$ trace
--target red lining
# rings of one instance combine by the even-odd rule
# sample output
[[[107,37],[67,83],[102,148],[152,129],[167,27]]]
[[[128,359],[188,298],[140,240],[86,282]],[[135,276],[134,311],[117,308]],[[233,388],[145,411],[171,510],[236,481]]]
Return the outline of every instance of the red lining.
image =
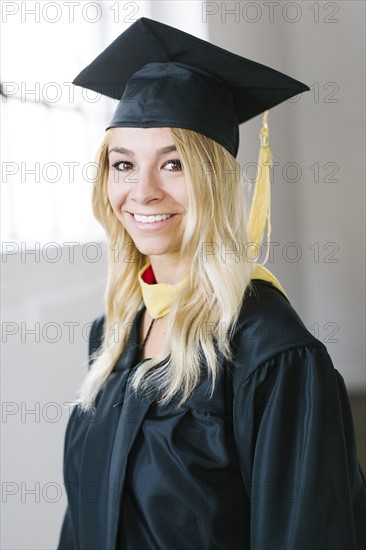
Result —
[[[143,273],[142,272],[141,278],[145,283],[150,284],[156,284],[156,281],[154,273],[151,265],[149,265]]]

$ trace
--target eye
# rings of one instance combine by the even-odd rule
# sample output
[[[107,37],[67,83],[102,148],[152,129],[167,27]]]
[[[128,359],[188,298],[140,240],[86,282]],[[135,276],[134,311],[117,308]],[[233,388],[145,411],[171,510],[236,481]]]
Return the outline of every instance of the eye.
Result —
[[[112,167],[119,171],[123,172],[125,171],[132,170],[133,168],[133,164],[127,161],[118,161],[113,164],[112,163]]]
[[[178,159],[173,159],[175,160],[171,160],[165,163],[163,167],[166,168],[171,171],[182,171],[183,169],[183,167],[182,162]]]

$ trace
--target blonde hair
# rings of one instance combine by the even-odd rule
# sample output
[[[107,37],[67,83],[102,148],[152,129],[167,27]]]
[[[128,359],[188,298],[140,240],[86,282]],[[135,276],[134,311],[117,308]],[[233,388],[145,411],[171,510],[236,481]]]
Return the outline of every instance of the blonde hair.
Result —
[[[246,199],[240,173],[240,167],[233,156],[214,140],[190,130],[171,128],[172,136],[183,164],[188,192],[187,222],[181,247],[182,257],[191,257],[191,268],[187,280],[169,311],[167,348],[154,358],[144,361],[136,370],[132,379],[133,388],[148,394],[152,392],[162,406],[175,397],[179,406],[186,402],[199,381],[202,373],[202,360],[206,362],[213,392],[218,372],[218,351],[227,361],[231,359],[230,340],[242,306],[245,292],[250,282],[254,266],[241,251],[248,241],[246,228],[247,222]],[[108,254],[108,273],[105,294],[105,318],[102,342],[94,357],[94,361],[79,391],[79,405],[84,411],[94,407],[95,398],[126,346],[132,323],[138,311],[143,305],[138,273],[148,260],[136,247],[113,211],[107,195],[109,130],[107,132],[97,157],[99,169],[94,185],[92,198],[94,215],[106,231]],[[116,338],[112,327],[123,327],[125,338]],[[123,261],[128,252],[132,261]]]

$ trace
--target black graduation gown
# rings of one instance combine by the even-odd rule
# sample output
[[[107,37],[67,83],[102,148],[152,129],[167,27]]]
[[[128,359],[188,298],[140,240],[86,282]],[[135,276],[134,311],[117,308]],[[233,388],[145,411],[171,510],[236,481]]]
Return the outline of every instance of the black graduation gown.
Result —
[[[365,544],[365,480],[358,464],[350,406],[342,377],[334,368],[324,345],[308,331],[284,295],[269,282],[254,280],[252,293],[244,302],[233,340],[235,359],[230,366],[222,361],[219,379],[212,399],[208,399],[209,383],[205,374],[186,405],[174,411],[174,403],[164,408],[157,407],[153,399],[134,395],[129,385],[130,377],[139,363],[138,330],[142,309],[136,314],[127,347],[97,396],[95,414],[81,414],[74,408],[67,427],[64,450],[64,481],[69,499],[57,550],[235,550],[362,550]],[[98,347],[104,316],[93,322],[89,350],[90,355]]]

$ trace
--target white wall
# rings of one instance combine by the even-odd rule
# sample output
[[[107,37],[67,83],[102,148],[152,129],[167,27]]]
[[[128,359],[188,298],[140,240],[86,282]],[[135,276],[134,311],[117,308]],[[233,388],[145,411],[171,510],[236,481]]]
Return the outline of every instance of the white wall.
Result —
[[[273,2],[271,23],[268,2],[208,2],[203,17],[209,26],[211,41],[243,56],[268,65],[309,85],[313,90],[305,93],[297,103],[286,102],[271,110],[269,116],[270,139],[274,161],[280,164],[274,168],[272,186],[272,236],[274,259],[266,264],[281,281],[293,305],[305,322],[327,346],[336,367],[341,373],[350,389],[365,389],[365,102],[364,69],[365,5],[361,2]],[[261,119],[257,118],[241,126],[241,143],[238,159],[242,165],[257,160]],[[338,183],[328,183],[325,178],[331,176],[334,168],[338,171],[333,177]],[[319,166],[319,183],[315,182],[314,173],[316,162]],[[319,88],[319,99],[314,93]]]
[[[75,401],[76,392],[87,369],[89,323],[102,312],[106,270],[105,249],[100,245],[80,245],[72,249],[67,247],[58,249],[59,260],[53,263],[51,247],[47,256],[20,253],[6,257],[6,263],[2,263],[2,344],[1,363],[2,409],[1,442],[2,518],[2,537],[1,548],[12,549],[36,550],[56,548],[66,502],[62,473],[63,446],[66,424],[72,407],[66,403]],[[101,255],[95,263],[96,252]]]

